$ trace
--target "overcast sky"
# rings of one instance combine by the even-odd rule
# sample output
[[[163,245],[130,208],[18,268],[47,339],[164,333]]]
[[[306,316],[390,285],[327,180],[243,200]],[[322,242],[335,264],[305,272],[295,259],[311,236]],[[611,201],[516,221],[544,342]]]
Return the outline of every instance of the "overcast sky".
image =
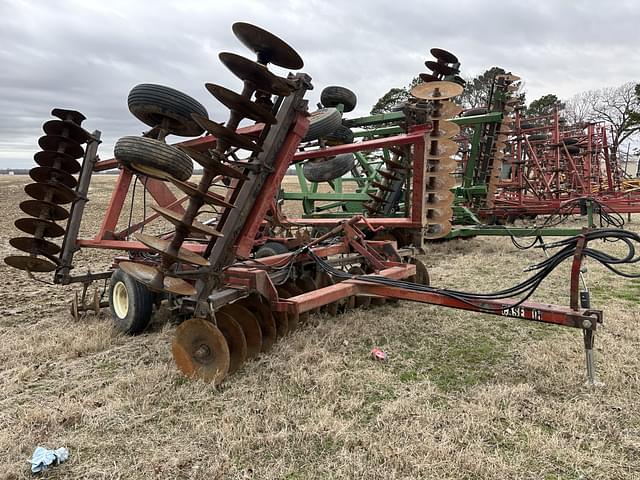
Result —
[[[303,70],[312,77],[315,88],[309,97],[314,106],[323,87],[335,84],[346,86],[358,93],[359,106],[351,115],[366,115],[375,101],[391,87],[405,85],[422,70],[431,46],[450,50],[460,58],[463,76],[474,76],[492,66],[500,66],[523,77],[529,101],[550,92],[564,99],[581,90],[618,85],[628,81],[640,81],[640,0],[607,2],[542,0],[530,1],[332,1],[298,0],[285,1],[141,0],[42,0],[38,1],[0,0],[0,167],[32,167],[42,123],[49,118],[52,107],[74,108],[86,114],[85,128],[102,130],[104,142],[99,151],[101,158],[111,158],[114,142],[121,136],[141,133],[146,127],[130,114],[125,103],[129,90],[137,83],[160,83],[182,90],[204,103],[212,119],[224,122],[228,114],[204,88],[204,82],[218,83],[238,91],[242,85],[217,59],[218,52],[230,51],[254,58],[233,36],[230,26],[236,21],[246,21],[270,30],[293,46],[306,62]],[[284,76],[287,72],[274,66],[273,71]]]

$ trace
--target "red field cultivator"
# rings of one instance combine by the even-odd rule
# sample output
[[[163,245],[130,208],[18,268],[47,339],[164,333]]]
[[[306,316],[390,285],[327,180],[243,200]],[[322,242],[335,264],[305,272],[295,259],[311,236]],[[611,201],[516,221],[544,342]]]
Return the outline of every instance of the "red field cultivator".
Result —
[[[220,53],[220,61],[244,82],[241,95],[214,83],[205,85],[210,93],[231,111],[226,124],[210,121],[204,106],[178,91],[157,85],[137,85],[127,99],[132,113],[151,128],[141,137],[126,136],[116,143],[114,160],[98,161],[96,154],[100,132],[88,133],[80,126],[83,116],[75,111],[53,110],[58,119],[45,124],[36,161],[41,165],[30,173],[35,182],[24,189],[33,199],[19,206],[30,217],[16,221],[17,228],[33,236],[13,238],[12,245],[26,254],[6,257],[7,264],[30,273],[53,272],[56,284],[82,283],[86,289],[93,281],[110,278],[108,303],[117,327],[132,335],[146,328],[155,306],[166,300],[177,326],[172,348],[177,367],[187,375],[218,383],[241,366],[244,361],[269,350],[276,340],[295,330],[319,310],[334,315],[355,308],[367,308],[395,298],[577,328],[583,331],[590,382],[594,380],[592,351],[595,330],[603,314],[590,308],[588,296],[580,293],[579,280],[581,260],[590,257],[614,269],[615,265],[635,261],[633,242],[640,241],[637,235],[620,230],[592,231],[556,243],[557,253],[531,269],[537,272],[517,286],[497,292],[477,294],[429,286],[428,272],[411,247],[399,249],[395,241],[367,240],[365,233],[409,223],[426,236],[440,235],[449,228],[453,160],[457,145],[448,138],[457,131],[446,120],[455,106],[450,100],[462,91],[459,84],[438,80],[414,88],[416,120],[407,133],[358,144],[357,149],[391,147],[396,153],[387,166],[399,164],[409,172],[413,188],[407,218],[366,218],[360,214],[345,220],[325,222],[327,233],[312,240],[303,231],[314,223],[288,226],[300,228],[291,252],[257,256],[255,248],[265,242],[282,222],[275,200],[286,170],[292,163],[326,156],[326,150],[297,151],[310,123],[304,94],[312,87],[310,76],[300,73],[279,77],[266,68],[269,63],[295,71],[304,65],[298,54],[282,40],[255,26],[239,22],[232,27],[237,38],[257,55],[257,62],[229,53]],[[117,166],[121,170],[97,237],[83,240],[78,235],[92,173]],[[569,307],[530,302],[527,298],[556,266],[568,259],[572,261]],[[155,202],[143,220],[118,231],[117,225],[135,175]],[[101,248],[123,251],[105,272],[74,274],[73,255],[80,248]],[[588,247],[588,241],[616,237],[627,243],[630,253],[620,260]],[[159,236],[147,233],[157,219],[172,225],[171,232]],[[197,137],[207,135],[172,146],[164,141],[168,134]],[[204,168],[198,183],[190,183],[194,161]],[[257,122],[253,127],[237,128],[243,118]],[[350,151],[350,145],[335,147],[334,154]],[[61,247],[46,239],[63,236]]]

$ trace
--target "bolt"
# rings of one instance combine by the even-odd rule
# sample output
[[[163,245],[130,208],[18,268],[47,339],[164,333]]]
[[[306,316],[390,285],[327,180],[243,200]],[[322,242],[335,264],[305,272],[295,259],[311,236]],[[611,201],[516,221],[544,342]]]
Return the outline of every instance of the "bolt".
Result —
[[[590,329],[592,326],[592,322],[589,320],[583,320],[582,325],[584,329]]]

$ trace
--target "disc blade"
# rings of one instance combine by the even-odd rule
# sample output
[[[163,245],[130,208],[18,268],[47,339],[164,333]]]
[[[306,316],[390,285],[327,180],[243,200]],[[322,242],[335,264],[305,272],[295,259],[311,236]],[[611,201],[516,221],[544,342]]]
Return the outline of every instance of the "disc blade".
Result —
[[[229,109],[239,113],[244,117],[252,120],[270,125],[277,123],[275,116],[268,110],[251,101],[247,98],[231,90],[216,84],[206,83],[205,86],[210,93],[218,100]]]
[[[355,308],[361,308],[366,309],[370,307],[371,303],[371,296],[361,295],[356,295],[355,300]],[[348,273],[355,275],[365,275],[365,271],[359,266],[353,266],[349,268]]]
[[[27,214],[34,217],[39,218],[41,217],[48,220],[54,220],[59,221],[68,218],[69,212],[65,209],[51,202],[47,202],[39,200],[27,200],[20,203],[20,209]]]
[[[54,108],[51,112],[51,115],[56,117],[62,120],[71,121],[77,125],[81,125],[81,124],[86,118],[81,112],[74,110],[58,108]]]
[[[450,138],[455,136],[460,133],[460,127],[455,123],[447,121],[439,121],[437,129],[431,130],[430,137],[433,138]]]
[[[245,337],[247,346],[247,358],[250,359],[258,356],[262,349],[262,332],[258,320],[254,314],[245,307],[236,303],[224,305],[219,311],[232,317],[241,327]]]
[[[425,228],[424,238],[429,240],[441,238],[446,236],[450,232],[452,227],[450,222],[443,222],[445,223],[430,224]]]
[[[248,177],[238,170],[233,167],[226,165],[215,158],[205,153],[196,150],[190,147],[179,145],[177,145],[178,148],[189,156],[200,165],[214,173],[214,175],[219,175],[234,178],[246,180]]]
[[[78,173],[81,169],[81,165],[74,157],[60,152],[48,150],[45,150],[38,152],[34,155],[34,159],[38,165],[49,167],[59,168],[70,174]]]
[[[73,201],[76,197],[76,193],[72,190],[60,184],[38,182],[29,184],[24,187],[25,192],[31,197],[37,200],[50,202],[56,204],[67,204]]]
[[[60,252],[60,248],[58,245],[43,239],[31,237],[15,237],[10,239],[9,243],[15,248],[22,251],[32,254],[36,254],[52,256]]]
[[[441,81],[439,77],[435,75],[427,73],[420,73],[419,75],[421,80],[426,83],[430,82],[439,81]]]
[[[399,180],[400,178],[393,173],[385,170],[379,169],[377,172],[380,176],[389,180]]]
[[[430,60],[425,62],[425,66],[434,72],[446,76],[453,75],[459,72],[458,70],[443,63],[432,61]]]
[[[437,48],[433,48],[429,51],[434,57],[444,63],[459,63],[458,58],[453,54],[443,49]]]
[[[223,52],[219,54],[219,58],[224,65],[235,75],[242,80],[250,83],[258,90],[281,96],[286,96],[290,94],[292,90],[292,86],[283,78],[277,76],[270,72],[265,66],[238,55],[227,52]]]
[[[179,370],[188,377],[198,379],[218,385],[223,381],[229,371],[230,361],[230,352],[225,338],[219,329],[208,320],[197,318],[193,318],[183,322],[177,327],[172,344],[172,352],[174,360]]]
[[[464,109],[460,106],[459,106],[453,102],[447,101],[443,101],[436,104],[434,110],[429,117],[434,120],[438,120],[452,118],[460,114]]]
[[[448,174],[443,176],[439,175],[427,177],[427,183],[425,191],[428,193],[435,192],[444,192],[455,186],[455,178]]]
[[[56,268],[55,264],[47,260],[33,256],[21,256],[15,255],[11,256],[5,257],[4,261],[10,266],[14,268],[35,273],[45,273],[54,271]]]
[[[153,251],[159,253],[163,256],[173,259],[173,260],[200,266],[208,266],[209,262],[203,257],[184,248],[180,248],[174,251],[171,247],[171,242],[157,237],[141,233],[135,233],[134,238],[142,243]]]
[[[228,348],[230,359],[228,373],[231,374],[237,371],[247,359],[247,345],[245,336],[241,327],[232,317],[225,313],[219,311],[215,314],[217,326],[225,338]]]
[[[232,130],[201,115],[194,113],[190,115],[196,123],[209,133],[214,136],[219,140],[222,140],[231,145],[247,150],[255,152],[263,151],[261,147],[246,137],[238,134]]]
[[[437,143],[432,141],[427,153],[426,158],[431,159],[440,159],[454,155],[458,151],[459,147],[457,143],[449,139],[443,139],[438,139]]]
[[[316,279],[315,279],[319,289],[336,284],[330,275],[322,271],[317,273]],[[325,305],[322,309],[331,316],[336,316],[338,313],[339,302],[333,302]]]
[[[191,231],[205,235],[219,237],[223,237],[223,234],[214,228],[197,221],[193,221],[190,225],[185,223],[182,221],[183,215],[170,209],[157,206],[152,206],[151,208],[175,226],[184,226]]]
[[[272,349],[278,337],[277,326],[273,315],[267,303],[262,301],[259,295],[253,294],[248,297],[240,300],[236,303],[246,308],[254,314],[259,322],[262,335],[262,341],[261,352],[265,353]]]
[[[51,120],[44,123],[43,127],[43,131],[48,135],[63,136],[61,137],[69,138],[79,144],[87,143],[91,135],[77,124],[71,121],[59,120]]]
[[[286,289],[293,297],[306,293],[292,281],[287,281],[284,286]],[[299,323],[304,324],[308,322],[311,314],[307,311],[306,312],[302,312],[298,314],[298,319]]]
[[[233,205],[225,201],[221,196],[216,194],[213,192],[209,192],[203,193],[199,191],[197,185],[189,182],[184,182],[174,178],[170,178],[171,182],[183,192],[190,196],[201,198],[206,203],[212,205],[220,206],[228,208],[234,208]]]
[[[463,91],[463,87],[457,83],[445,81],[439,81],[435,82],[432,82],[420,84],[415,87],[411,90],[411,95],[414,97],[426,100],[443,100],[460,95]]]
[[[254,25],[242,22],[237,22],[233,24],[232,29],[237,38],[248,48],[258,55],[258,62],[264,64],[271,63],[287,69],[297,70],[303,67],[303,61],[296,51],[280,38],[269,32],[261,28]]]
[[[288,333],[292,333],[298,328],[299,320],[299,315],[291,312],[286,312],[288,328]],[[279,297],[284,299],[292,297],[293,295],[288,289],[283,286],[277,286],[276,288]]]
[[[22,218],[15,221],[14,224],[18,229],[28,234],[35,235],[39,238],[44,237],[59,237],[64,235],[65,229],[53,222],[37,218],[29,217],[27,218]]]
[[[84,151],[81,145],[77,142],[71,139],[58,135],[45,135],[40,137],[38,141],[39,146],[44,150],[48,150],[65,153],[75,159],[82,157],[84,155]]]
[[[61,169],[50,167],[43,167],[41,166],[32,168],[29,172],[30,177],[36,182],[45,183],[49,181],[57,182],[67,187],[72,189],[77,186],[77,180],[72,175]]]
[[[305,293],[317,290],[317,285],[314,279],[310,275],[304,274],[296,280],[296,286],[300,289]],[[310,313],[319,313],[321,308],[317,308],[310,311]]]
[[[148,265],[132,262],[120,262],[118,265],[124,272],[130,275],[140,282],[147,286],[151,290],[171,293],[176,295],[187,296],[192,296],[197,293],[196,289],[190,284],[182,279],[165,275],[155,267]]]

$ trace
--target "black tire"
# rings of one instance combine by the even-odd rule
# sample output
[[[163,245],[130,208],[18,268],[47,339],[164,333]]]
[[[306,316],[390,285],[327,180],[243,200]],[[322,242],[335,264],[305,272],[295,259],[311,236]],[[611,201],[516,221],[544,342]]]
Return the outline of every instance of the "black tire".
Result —
[[[537,126],[533,123],[521,123],[520,127],[522,130],[526,130],[535,128]]]
[[[543,133],[539,133],[537,134],[533,134],[528,136],[528,140],[531,141],[541,141],[546,140],[550,137],[547,134]]]
[[[272,241],[268,241],[255,252],[255,258],[262,258],[282,254],[289,252],[288,248],[284,245],[278,242]]]
[[[574,145],[578,143],[579,141],[577,138],[573,137],[567,137],[562,140],[562,143],[565,145]]]
[[[310,113],[310,123],[308,132],[302,141],[306,142],[318,139],[332,132],[342,124],[342,116],[340,112],[334,108],[324,108]]]
[[[486,107],[481,107],[479,108],[474,108],[464,111],[461,116],[464,117],[474,116],[487,114],[488,110]]]
[[[154,295],[141,283],[140,283],[120,269],[116,269],[111,276],[108,295],[109,295],[109,305],[112,317],[115,325],[118,330],[126,334],[133,335],[140,333],[147,327],[150,322],[154,300]]]
[[[327,158],[323,158],[307,161],[303,166],[303,174],[307,180],[318,183],[330,181],[341,177],[350,171],[355,166],[355,157],[352,153],[348,153]]]
[[[324,136],[323,139],[325,140],[326,144],[331,146],[338,145],[353,143],[354,138],[354,134],[352,130],[344,125],[341,125],[329,134]]]
[[[193,172],[193,162],[186,154],[176,148],[158,140],[144,137],[127,136],[119,139],[116,143],[114,150],[114,154],[118,162],[132,171],[163,180],[167,180],[170,176],[182,181],[188,180]]]
[[[190,137],[201,135],[205,131],[190,117],[193,112],[208,118],[207,110],[201,103],[189,96],[175,89],[161,85],[153,84],[139,84],[130,91],[127,101],[130,112],[144,123],[152,127],[159,126],[164,118],[170,119],[168,129],[171,134]]]
[[[354,110],[357,104],[357,97],[355,93],[346,88],[338,86],[327,86],[321,93],[320,101],[324,107],[335,107],[342,103],[345,112],[349,112]]]

